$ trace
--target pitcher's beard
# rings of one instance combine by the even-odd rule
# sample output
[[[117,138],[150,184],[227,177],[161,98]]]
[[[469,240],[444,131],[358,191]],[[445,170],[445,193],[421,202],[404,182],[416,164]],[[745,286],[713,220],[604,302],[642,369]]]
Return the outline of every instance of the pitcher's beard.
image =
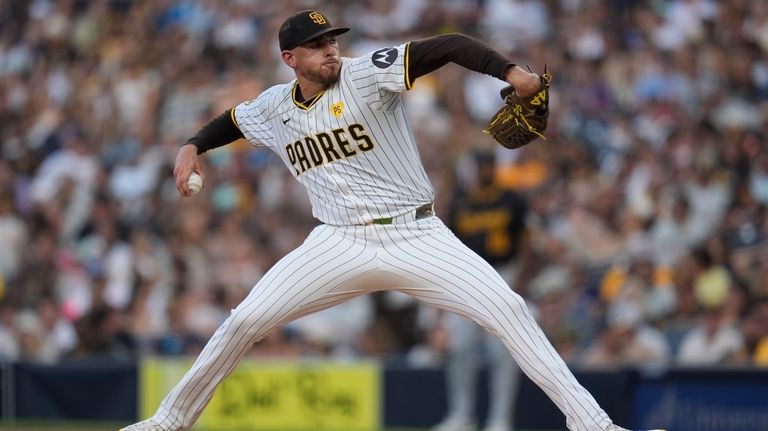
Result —
[[[312,81],[320,84],[326,88],[337,82],[339,78],[340,73],[340,69],[336,69],[334,72],[330,73],[314,72],[315,71],[309,72],[309,71],[305,74],[306,78]]]

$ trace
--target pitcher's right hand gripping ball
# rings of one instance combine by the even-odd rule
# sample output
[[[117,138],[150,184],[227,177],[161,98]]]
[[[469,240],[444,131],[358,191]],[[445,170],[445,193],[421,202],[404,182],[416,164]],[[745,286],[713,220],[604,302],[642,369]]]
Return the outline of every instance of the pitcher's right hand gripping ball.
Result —
[[[506,104],[495,115],[483,132],[490,135],[499,143],[506,148],[515,149],[528,144],[539,137],[544,138],[543,133],[547,126],[548,115],[549,89],[552,78],[551,74],[547,71],[545,65],[544,74],[540,75],[541,85],[531,96],[519,97],[512,86],[508,86],[501,90],[500,94]]]

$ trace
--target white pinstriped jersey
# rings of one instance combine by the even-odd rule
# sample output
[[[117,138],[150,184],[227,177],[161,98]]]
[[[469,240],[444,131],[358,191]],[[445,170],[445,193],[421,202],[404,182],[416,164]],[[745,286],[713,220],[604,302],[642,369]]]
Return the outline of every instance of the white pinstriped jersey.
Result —
[[[271,87],[254,100],[242,103],[233,109],[233,117],[244,136],[252,145],[269,147],[278,155],[307,190],[315,217],[327,225],[356,225],[370,223],[373,219],[401,215],[433,200],[434,192],[421,163],[416,145],[407,120],[400,93],[411,87],[408,72],[408,43],[392,48],[385,48],[354,59],[342,58],[339,80],[323,92],[301,104],[295,99],[296,81]]]

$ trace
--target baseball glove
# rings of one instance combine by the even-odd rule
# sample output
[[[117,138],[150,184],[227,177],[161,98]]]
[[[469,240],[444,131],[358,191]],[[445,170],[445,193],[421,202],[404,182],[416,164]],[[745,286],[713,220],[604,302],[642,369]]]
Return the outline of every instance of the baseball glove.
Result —
[[[483,132],[490,135],[504,147],[512,149],[518,148],[528,144],[539,137],[544,138],[543,133],[547,127],[548,113],[549,91],[552,75],[547,71],[545,65],[544,74],[540,76],[541,85],[534,93],[526,97],[519,97],[512,86],[508,86],[501,90],[500,94],[505,104],[495,115]]]

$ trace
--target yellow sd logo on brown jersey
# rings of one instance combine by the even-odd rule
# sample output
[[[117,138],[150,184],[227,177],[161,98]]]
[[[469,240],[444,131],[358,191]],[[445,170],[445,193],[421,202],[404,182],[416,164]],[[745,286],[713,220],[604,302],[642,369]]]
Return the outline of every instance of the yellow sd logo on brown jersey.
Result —
[[[359,154],[357,150],[365,152],[374,148],[374,142],[367,134],[365,128],[360,124],[353,124],[345,128],[334,129],[329,132],[318,133],[313,136],[306,136],[285,147],[289,160],[293,166],[297,176],[315,167]],[[354,148],[347,135],[354,140]]]

